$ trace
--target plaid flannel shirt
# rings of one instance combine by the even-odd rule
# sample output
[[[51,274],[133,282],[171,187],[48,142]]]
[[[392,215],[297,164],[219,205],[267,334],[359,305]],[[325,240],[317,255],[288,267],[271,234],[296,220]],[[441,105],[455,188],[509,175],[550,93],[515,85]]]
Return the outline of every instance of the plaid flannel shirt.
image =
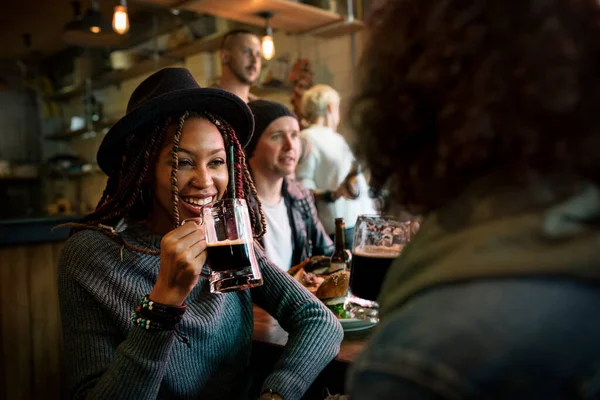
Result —
[[[317,255],[330,255],[333,253],[335,246],[323,227],[318,217],[314,201],[313,194],[300,183],[290,178],[284,178],[282,189],[282,193],[286,206],[288,212],[288,216],[293,238],[292,242],[293,246],[292,265],[295,265],[310,257]]]

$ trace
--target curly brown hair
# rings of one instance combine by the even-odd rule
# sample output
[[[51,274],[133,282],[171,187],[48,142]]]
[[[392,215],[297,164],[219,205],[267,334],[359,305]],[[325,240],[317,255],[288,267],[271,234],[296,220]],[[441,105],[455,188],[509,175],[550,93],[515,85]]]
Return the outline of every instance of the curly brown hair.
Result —
[[[137,220],[143,220],[149,216],[152,205],[151,192],[144,199],[144,192],[149,192],[150,187],[147,183],[149,171],[156,162],[160,151],[166,144],[168,127],[175,124],[176,128],[173,138],[171,185],[173,204],[173,227],[177,228],[180,222],[178,205],[179,201],[177,184],[178,160],[178,150],[184,123],[188,118],[203,118],[215,125],[221,134],[227,149],[233,146],[234,152],[234,176],[228,178],[234,181],[236,196],[258,205],[258,212],[249,204],[250,219],[255,238],[261,238],[266,230],[266,222],[255,187],[246,163],[245,154],[231,126],[218,116],[202,112],[184,112],[181,116],[161,118],[137,132],[128,136],[124,155],[118,174],[110,176],[101,198],[94,212],[88,215],[79,223],[66,225],[74,228],[74,232],[83,229],[99,230],[118,241],[127,249],[141,253],[159,255],[159,251],[134,246],[122,239],[112,226],[122,218],[127,217]]]
[[[542,175],[565,171],[597,180],[600,163],[597,132],[600,128],[600,20],[597,0],[388,0],[377,7],[371,16],[364,50],[359,67],[359,88],[351,103],[349,117],[358,136],[357,153],[371,171],[373,196],[387,199],[385,210],[392,204],[403,207],[414,213],[426,213],[446,204],[465,190],[473,181],[493,173],[509,176],[523,175],[527,172]]]

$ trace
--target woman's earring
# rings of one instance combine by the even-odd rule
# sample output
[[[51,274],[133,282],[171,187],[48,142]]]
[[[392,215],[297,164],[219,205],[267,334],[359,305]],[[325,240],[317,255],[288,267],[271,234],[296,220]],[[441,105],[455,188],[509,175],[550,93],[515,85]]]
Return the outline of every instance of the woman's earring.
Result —
[[[147,186],[142,186],[142,187],[140,190],[140,199],[141,203],[145,205],[150,204],[151,194],[150,188]],[[147,202],[148,200],[148,204]]]

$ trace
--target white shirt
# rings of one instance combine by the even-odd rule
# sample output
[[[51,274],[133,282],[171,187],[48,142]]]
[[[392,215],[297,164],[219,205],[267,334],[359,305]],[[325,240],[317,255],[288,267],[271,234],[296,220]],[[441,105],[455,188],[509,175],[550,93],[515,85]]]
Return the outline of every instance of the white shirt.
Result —
[[[335,191],[344,180],[350,171],[355,158],[345,139],[338,133],[334,132],[331,128],[313,125],[302,132],[311,143],[312,148],[310,153],[296,169],[296,178],[309,189],[313,190],[318,189]],[[362,214],[375,214],[376,212],[372,199],[368,196],[369,188],[363,174],[359,174],[357,178],[357,184],[360,191],[359,197],[355,200],[341,198],[331,204],[321,201],[316,203],[320,220],[328,234],[335,233],[335,218],[344,218],[346,227],[349,228],[354,227],[357,217]]]
[[[287,209],[283,197],[278,204],[270,205],[261,200],[262,206],[266,221],[267,230],[263,238],[263,241],[267,257],[283,271],[287,271],[291,268],[293,247],[292,240],[292,230],[289,221]]]

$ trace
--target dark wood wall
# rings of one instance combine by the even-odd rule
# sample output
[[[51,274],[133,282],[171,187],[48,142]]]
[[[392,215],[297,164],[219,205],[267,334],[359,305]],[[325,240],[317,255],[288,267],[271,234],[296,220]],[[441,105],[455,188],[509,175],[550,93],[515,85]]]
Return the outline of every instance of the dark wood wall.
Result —
[[[61,391],[62,339],[57,290],[57,262],[62,243],[49,243],[45,244],[0,247],[0,399],[12,400],[31,399],[59,399]]]

